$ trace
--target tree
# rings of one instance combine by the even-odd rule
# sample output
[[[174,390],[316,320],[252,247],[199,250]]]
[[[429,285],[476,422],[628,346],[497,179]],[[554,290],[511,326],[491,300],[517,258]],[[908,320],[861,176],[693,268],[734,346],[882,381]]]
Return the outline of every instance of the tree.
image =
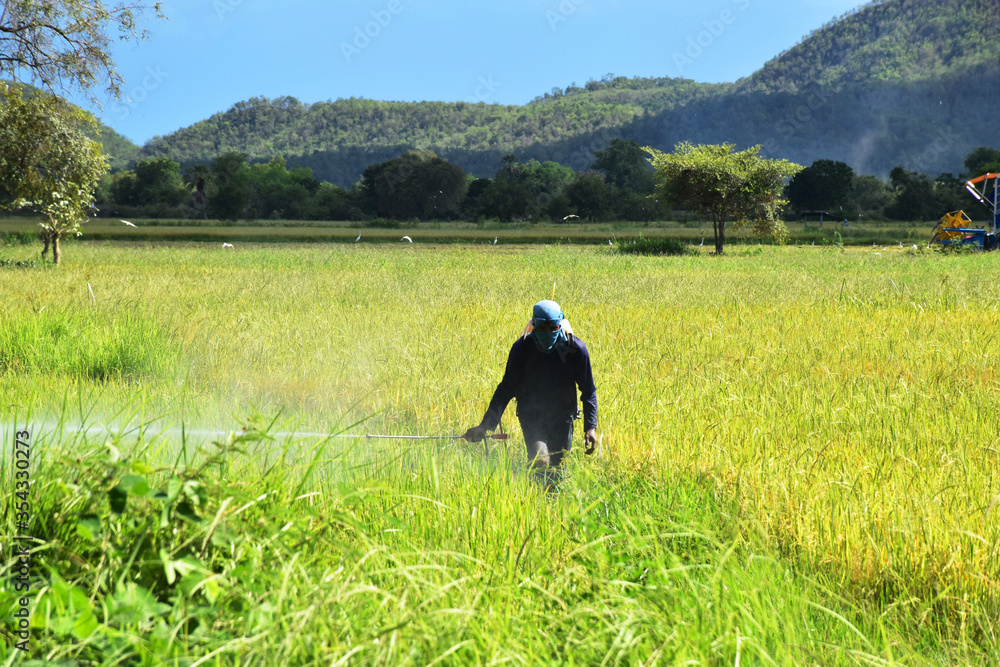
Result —
[[[301,167],[288,171],[283,156],[275,156],[269,163],[253,165],[250,169],[249,176],[252,183],[252,198],[250,205],[254,217],[269,219],[308,219],[315,214],[311,209],[311,202],[320,185],[318,180],[314,178],[312,169]]]
[[[100,144],[87,136],[87,132],[97,132],[97,123],[92,115],[48,93],[24,94],[19,88],[0,83],[0,177],[0,204],[13,209],[29,207],[41,213],[45,219],[40,223],[44,257],[51,246],[55,265],[61,262],[60,240],[71,234],[81,235],[80,227],[91,213],[97,184],[108,169],[107,157],[102,152]]]
[[[884,216],[885,208],[893,202],[893,194],[888,185],[877,176],[865,174],[855,176],[852,183],[849,211],[856,216],[862,216],[870,219]]]
[[[652,193],[655,185],[654,173],[641,146],[633,140],[625,140],[615,137],[604,150],[595,152],[595,159],[592,165],[591,169],[605,173],[606,182],[623,190],[630,190],[644,195]]]
[[[823,159],[816,161],[792,177],[787,186],[787,197],[792,206],[798,211],[825,210],[848,204],[854,175],[853,169],[845,163]]]
[[[487,197],[490,189],[493,183],[492,179],[480,178],[476,178],[468,181],[467,186],[466,197],[461,206],[461,212],[464,217],[475,220],[479,218],[488,216],[488,206]]]
[[[530,219],[536,216],[541,207],[537,198],[525,184],[516,178],[504,178],[496,177],[481,199],[486,217],[494,217],[502,222]]]
[[[964,163],[968,178],[974,178],[986,173],[991,173],[1000,172],[1000,149],[996,149],[985,147],[979,147],[970,152],[966,157]]]
[[[119,206],[136,207],[133,211],[122,215],[139,215],[149,217],[165,217],[178,214],[177,208],[189,195],[182,180],[180,166],[177,162],[165,157],[156,157],[136,163],[134,170],[120,170],[111,175],[109,188],[110,202]]]
[[[158,2],[150,6],[129,2],[106,3],[101,0],[5,0],[0,15],[0,74],[17,80],[22,73],[31,82],[38,82],[50,92],[72,89],[87,93],[100,82],[106,83],[108,93],[116,98],[120,97],[123,81],[116,69],[111,53],[113,31],[117,33],[117,41],[142,40],[148,35],[147,31],[137,29],[136,18],[151,8],[158,18],[164,18]]]
[[[945,211],[945,205],[940,202],[935,194],[935,183],[925,174],[909,171],[901,166],[896,166],[890,173],[890,187],[895,195],[895,201],[886,208],[886,215],[890,218],[898,220],[937,220]]]
[[[940,209],[940,215],[953,211],[962,210],[971,198],[965,187],[964,181],[951,173],[942,173],[933,180],[933,191],[934,197]]]
[[[658,200],[649,195],[643,195],[631,190],[627,189],[621,192],[621,218],[625,220],[647,222],[653,221],[663,214],[663,210]]]
[[[539,162],[533,159],[522,163],[513,155],[505,155],[501,161],[501,165],[492,181],[476,193],[481,213],[488,217],[495,217],[504,222],[516,220],[535,220],[556,210],[561,210],[567,202],[560,196],[565,188],[575,177],[574,171],[553,161]]]
[[[333,220],[355,220],[361,217],[360,211],[355,207],[351,194],[339,186],[326,182],[321,182],[312,200],[308,215],[304,216],[308,219]]]
[[[666,201],[679,204],[712,219],[716,254],[724,254],[726,225],[731,219],[738,227],[749,226],[758,234],[770,236],[780,241],[784,238],[785,228],[778,215],[780,209],[786,202],[780,198],[786,180],[801,170],[802,166],[782,160],[760,158],[760,145],[736,153],[732,144],[712,145],[694,145],[684,142],[677,145],[673,153],[664,153],[652,148],[646,148],[657,175],[657,193]]]
[[[421,220],[448,218],[455,217],[466,194],[467,180],[465,172],[459,167],[430,153],[430,157],[422,163],[422,168],[415,173],[417,191],[416,202]]]
[[[180,205],[187,195],[182,179],[180,165],[171,159],[163,157],[159,157],[141,161],[135,165],[137,204],[164,204],[171,207]]]
[[[202,218],[207,218],[207,184],[211,176],[211,171],[209,167],[203,164],[194,164],[187,167],[183,173],[183,181],[184,185],[193,190],[192,204],[196,213],[200,212]]]
[[[573,181],[566,187],[564,192],[568,199],[568,203],[580,217],[590,221],[603,221],[613,217],[616,200],[619,193],[615,187],[606,183],[600,175],[594,172],[584,172],[577,175]]]
[[[409,151],[398,158],[369,166],[363,173],[360,189],[364,208],[370,214],[400,219],[416,218],[423,219],[450,217],[457,214],[466,192],[466,174],[459,168],[430,151]]]
[[[655,172],[651,167],[645,151],[636,141],[614,138],[605,150],[595,152],[595,159],[591,168],[605,174],[605,182],[613,189],[615,214],[619,219],[646,221],[654,220],[661,211],[658,202],[650,196],[655,189]]]
[[[247,218],[251,215],[250,208],[253,189],[249,166],[246,161],[247,156],[243,153],[231,151],[222,154],[213,160],[210,168],[209,183],[207,190],[207,212],[209,216],[225,221],[232,222]]]
[[[137,199],[136,195],[137,187],[137,179],[134,171],[124,169],[113,173],[110,177],[109,193],[111,202],[118,205],[134,206]]]

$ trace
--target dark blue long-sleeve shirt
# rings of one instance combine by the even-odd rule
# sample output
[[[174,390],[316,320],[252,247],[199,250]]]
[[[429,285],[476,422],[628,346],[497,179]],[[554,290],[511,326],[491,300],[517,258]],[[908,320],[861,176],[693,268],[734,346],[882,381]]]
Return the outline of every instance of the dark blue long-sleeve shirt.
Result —
[[[481,424],[489,430],[495,430],[511,398],[517,398],[517,416],[522,421],[539,421],[564,420],[577,414],[576,388],[579,388],[583,408],[584,430],[596,429],[597,420],[597,398],[588,349],[581,340],[571,334],[561,354],[557,349],[545,354],[540,350],[531,336],[525,334],[513,344],[509,354],[503,378],[497,387]]]

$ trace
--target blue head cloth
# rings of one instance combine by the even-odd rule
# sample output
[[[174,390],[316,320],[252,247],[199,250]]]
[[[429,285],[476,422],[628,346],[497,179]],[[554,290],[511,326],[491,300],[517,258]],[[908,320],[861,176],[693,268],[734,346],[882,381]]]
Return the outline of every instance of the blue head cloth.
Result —
[[[532,320],[533,329],[531,333],[540,349],[545,353],[549,353],[558,346],[566,343],[568,338],[563,326],[564,315],[557,303],[550,300],[545,300],[534,304]],[[538,331],[540,325],[556,324],[560,328],[556,331]]]

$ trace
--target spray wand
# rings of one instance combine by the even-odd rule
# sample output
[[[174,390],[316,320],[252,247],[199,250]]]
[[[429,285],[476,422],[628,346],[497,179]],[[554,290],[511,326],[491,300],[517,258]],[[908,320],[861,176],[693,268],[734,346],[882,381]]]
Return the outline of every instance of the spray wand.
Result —
[[[465,435],[448,435],[444,436],[422,435],[387,435],[367,434],[361,435],[343,434],[339,434],[334,437],[345,438],[387,439],[406,440],[450,440],[465,439]],[[484,439],[501,440],[507,440],[509,436],[504,430],[501,423],[499,426],[499,432],[492,434],[484,434]]]
[[[388,435],[366,434],[359,435],[347,434],[338,434],[334,437],[345,438],[385,439],[412,440],[449,440],[462,439],[465,437],[461,435],[434,436],[432,435]],[[508,440],[508,434],[504,433],[494,433],[496,434],[485,435],[484,438],[499,440]]]

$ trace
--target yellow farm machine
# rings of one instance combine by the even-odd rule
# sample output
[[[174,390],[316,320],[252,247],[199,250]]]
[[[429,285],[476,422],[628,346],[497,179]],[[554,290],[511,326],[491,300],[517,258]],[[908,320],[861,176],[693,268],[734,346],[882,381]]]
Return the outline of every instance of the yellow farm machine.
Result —
[[[959,245],[972,245],[984,250],[994,250],[1000,247],[1000,191],[1000,173],[988,173],[966,182],[966,189],[981,203],[991,210],[992,217],[990,227],[984,229],[971,227],[971,220],[962,210],[946,214],[934,229],[931,243],[938,243],[944,246]]]

